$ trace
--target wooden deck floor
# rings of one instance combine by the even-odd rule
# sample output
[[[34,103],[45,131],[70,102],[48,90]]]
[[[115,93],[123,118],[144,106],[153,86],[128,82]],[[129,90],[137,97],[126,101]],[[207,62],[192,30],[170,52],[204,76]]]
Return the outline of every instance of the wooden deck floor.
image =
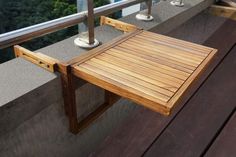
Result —
[[[209,67],[199,79],[196,84],[191,87],[169,117],[165,117],[161,115],[144,108],[141,108],[127,119],[123,125],[115,130],[113,134],[108,137],[96,152],[92,153],[91,156],[111,157],[137,157],[141,156],[148,157],[159,157],[174,156],[178,157],[201,156],[216,157],[214,156],[231,157],[236,156],[236,151],[235,147],[236,139],[236,115],[235,111],[236,105],[236,40],[236,21],[226,21],[203,45],[218,48],[219,52]]]

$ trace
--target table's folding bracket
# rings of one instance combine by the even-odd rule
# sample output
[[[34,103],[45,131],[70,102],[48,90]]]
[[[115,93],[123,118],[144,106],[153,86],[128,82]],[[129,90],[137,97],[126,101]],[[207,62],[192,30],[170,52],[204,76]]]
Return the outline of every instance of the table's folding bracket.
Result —
[[[100,25],[108,25],[112,26],[117,29],[125,32],[131,32],[136,30],[139,29],[137,26],[123,22],[118,20],[114,20],[114,19],[103,16],[101,16],[100,23]]]
[[[88,126],[95,120],[99,117],[110,107],[118,100],[120,99],[120,96],[114,94],[110,92],[105,90],[104,101],[105,102],[101,105],[91,113],[85,118],[79,122],[78,123],[77,114],[76,104],[75,85],[75,77],[72,72],[71,66],[70,65],[66,67],[68,73],[66,74],[62,74],[61,77],[62,84],[63,90],[64,103],[65,107],[65,112],[69,119],[69,128],[72,133],[76,134]]]
[[[72,72],[72,68],[73,68],[70,64],[64,63],[61,62],[53,58],[48,56],[41,53],[35,53],[31,51],[20,46],[16,45],[15,47],[14,45],[15,56],[17,57],[21,57],[47,70],[51,72],[60,72],[61,74],[62,90],[64,99],[64,103],[65,113],[67,116],[69,120],[69,129],[72,133],[76,134],[89,125],[101,115],[110,107],[117,101],[120,99],[120,96],[114,94],[108,91],[105,91],[104,103],[101,105],[86,117],[78,123],[77,114],[76,104],[75,85],[75,77]]]

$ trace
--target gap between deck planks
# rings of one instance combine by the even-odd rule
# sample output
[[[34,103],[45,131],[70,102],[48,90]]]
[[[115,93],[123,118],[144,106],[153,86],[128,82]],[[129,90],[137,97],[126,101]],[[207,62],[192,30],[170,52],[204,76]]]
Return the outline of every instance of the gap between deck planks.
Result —
[[[214,140],[215,136],[224,124],[235,108],[236,100],[235,101],[236,93],[236,86],[235,81],[236,77],[236,73],[235,69],[236,65],[236,45],[230,52],[229,54],[218,67],[214,73],[209,77],[200,89],[192,99],[188,102],[184,108],[172,122],[158,138],[145,154],[144,157],[171,156],[171,157],[178,156],[184,157],[195,156],[201,156],[212,140]]]
[[[229,50],[232,45],[233,45],[233,41],[236,37],[236,33],[231,31],[235,28],[235,23],[231,21],[227,21],[221,28],[217,30],[213,36],[205,43],[207,46],[211,46],[217,48],[219,48],[219,52],[217,53],[217,57],[208,69],[189,91],[184,97],[177,107],[173,113],[170,117],[163,117],[149,110],[141,108],[135,115],[129,118],[127,122],[124,123],[123,127],[119,128],[113,135],[108,137],[104,143],[97,152],[90,155],[93,156],[141,156],[149,146],[153,143],[155,139],[159,137],[165,129],[175,117],[177,113],[181,111],[181,109],[185,103],[189,100],[196,90],[205,79],[208,75],[218,63],[222,60]],[[179,150],[182,151],[187,151],[185,150]],[[224,42],[221,40],[224,39]],[[188,117],[185,118],[188,119]]]
[[[236,155],[235,142],[236,144],[236,113],[234,108],[234,112],[233,114],[230,118],[226,125],[220,133],[219,135],[211,146],[210,148],[205,155],[207,157],[235,157]]]

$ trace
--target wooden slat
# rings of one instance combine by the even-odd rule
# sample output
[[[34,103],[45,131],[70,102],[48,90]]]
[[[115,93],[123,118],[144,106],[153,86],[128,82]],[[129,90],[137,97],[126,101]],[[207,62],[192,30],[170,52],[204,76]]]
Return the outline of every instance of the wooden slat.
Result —
[[[123,66],[120,64],[116,62],[105,61],[98,59],[94,58],[90,60],[94,60],[92,61],[103,64],[120,71],[126,74],[142,79],[145,81],[150,82],[156,83],[157,86],[158,84],[162,85],[164,89],[165,88],[171,91],[173,90],[176,91],[176,90],[182,83],[173,82],[173,81],[166,79],[162,77],[155,77],[155,75],[153,76],[154,75],[149,73],[151,72],[144,70],[137,70],[137,68],[130,66]]]
[[[169,85],[158,80],[156,80],[149,78],[144,75],[136,73],[126,69],[121,68],[115,65],[111,64],[110,63],[99,60],[98,60],[94,58],[93,60],[92,58],[93,61],[98,63],[103,64],[110,67],[116,69],[114,70],[120,71],[126,74],[126,75],[130,75],[132,76],[140,79],[153,84],[158,86],[164,89],[166,89],[170,91],[174,92],[179,88],[174,86],[175,85]]]
[[[84,53],[81,55],[69,61],[68,63],[72,65],[75,64],[74,66],[78,66],[77,65],[82,63],[88,60],[93,57],[98,55],[104,52],[104,51],[113,47],[120,43],[124,42],[125,41],[131,37],[132,37],[142,32],[142,30],[136,30],[136,31],[128,33],[125,34],[118,37],[114,39],[110,42],[104,44],[85,53]]]
[[[127,81],[132,82],[139,85],[154,91],[156,91],[169,97],[173,96],[174,93],[170,91],[153,84],[147,82],[143,80],[132,76],[133,75],[128,75],[122,72],[112,68],[113,67],[110,67],[105,64],[98,62],[94,60],[91,60],[88,62],[85,63],[93,66],[99,69],[101,69],[114,75],[119,76],[117,77],[121,78],[125,80],[129,80]]]
[[[170,45],[170,46],[174,46],[181,49],[185,49],[187,51],[198,54],[198,55],[202,55],[205,56],[209,53],[205,53],[211,51],[211,48],[204,46],[203,45],[199,46],[199,44],[197,44],[189,42],[183,40],[177,39],[163,35],[159,34],[152,33],[147,31],[145,31],[142,33],[138,35],[142,36],[158,40]],[[184,47],[183,48],[183,43],[186,46]]]
[[[85,70],[90,71],[106,78],[108,78],[114,82],[116,82],[123,85],[127,87],[129,87],[136,90],[146,94],[147,98],[148,98],[154,101],[158,101],[157,102],[161,100],[161,101],[166,102],[168,101],[170,97],[167,96],[160,93],[154,91],[136,83],[124,78],[122,78],[122,76],[115,75],[104,70],[98,68],[92,65],[86,63],[80,66],[81,67],[85,69]],[[140,102],[142,105],[142,100]]]
[[[111,50],[106,52],[106,53],[122,58],[126,58],[128,60],[136,62],[140,62],[141,64],[141,65],[145,63],[158,68],[161,70],[162,69],[167,70],[165,71],[170,72],[175,74],[182,75],[185,79],[191,74],[168,66],[162,64],[156,63],[158,62],[153,61],[137,56],[126,53],[122,51],[120,51],[113,49],[109,49]]]
[[[136,40],[140,42],[143,42],[151,44],[154,46],[158,47],[156,48],[158,49],[163,51],[163,50],[167,53],[176,53],[181,56],[189,58],[194,60],[199,61],[203,60],[205,57],[206,56],[202,56],[196,53],[192,53],[182,48],[182,49],[174,47],[169,44],[165,44],[161,42],[158,41],[160,40],[155,40],[148,38],[143,37],[141,36],[137,36],[136,34],[135,39]],[[184,48],[184,45],[183,46]]]
[[[146,45],[144,45],[144,43],[131,40],[130,40],[125,43],[129,44],[131,46],[140,48],[141,49],[147,49],[147,50],[155,52],[164,57],[169,58],[173,60],[181,62],[189,65],[197,67],[196,66],[201,62],[199,61],[195,61],[188,58],[186,58],[174,53],[168,53],[168,49],[165,53],[165,51],[159,51],[157,47],[150,45],[152,44]]]
[[[139,103],[142,102],[147,107],[154,111],[159,112],[165,115],[169,115],[169,109],[164,105],[160,105],[166,103],[156,98],[154,98],[144,93],[124,85],[116,82],[110,79],[100,75],[94,72],[92,72],[79,66],[75,67],[74,67],[73,72],[74,75],[83,79],[87,80],[87,81],[100,87],[108,90],[112,92],[125,98],[133,100],[135,102],[136,102],[141,105],[143,105]],[[157,103],[158,101],[158,105]]]
[[[176,60],[172,60],[171,58],[166,58],[166,55],[159,55],[159,54],[154,52],[150,53],[148,53],[148,50],[141,50],[137,48],[134,47],[124,48],[128,46],[128,44],[124,44],[120,44],[120,45],[114,48],[117,50],[127,52],[129,54],[131,54],[142,57],[142,58],[146,58],[150,60],[154,60],[154,61],[163,65],[165,65],[173,68],[182,71],[189,73],[191,73],[197,68],[192,66],[182,63]]]
[[[150,75],[150,73],[155,77],[159,77],[167,79],[172,81],[175,82],[182,84],[185,81],[183,80],[170,75],[162,73],[156,70],[148,68],[148,67],[132,62],[127,62],[126,60],[116,57],[113,56],[109,54],[105,53],[96,57],[97,58],[101,60],[103,60],[107,62],[116,63],[118,64],[119,62],[119,66],[126,66],[130,67],[131,65],[131,68],[137,68],[134,70],[139,71],[148,71],[149,73]]]

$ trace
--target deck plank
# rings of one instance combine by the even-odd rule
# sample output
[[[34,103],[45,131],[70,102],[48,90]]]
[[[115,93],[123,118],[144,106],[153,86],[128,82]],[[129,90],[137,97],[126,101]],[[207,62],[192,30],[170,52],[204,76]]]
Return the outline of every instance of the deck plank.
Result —
[[[229,121],[226,125],[223,130],[217,138],[213,144],[207,152],[205,156],[206,157],[235,157],[236,153],[235,145],[236,143],[236,113],[234,113],[232,117],[231,117]]]
[[[107,138],[97,151],[91,154],[91,156],[99,156],[106,157],[111,156],[115,157],[135,156],[135,157],[142,156],[151,144],[164,132],[166,128],[181,110],[185,104],[192,96],[199,87],[216,66],[222,61],[233,44],[236,38],[236,32],[232,32],[234,29],[236,24],[232,21],[228,21],[210,37],[205,45],[213,47],[220,49],[216,57],[212,63],[193,86],[191,87],[173,111],[172,115],[168,117],[164,117],[145,108],[140,108],[131,116],[127,120],[120,128],[116,128],[113,134],[109,135]],[[224,42],[222,42],[222,38],[225,38]],[[181,149],[180,152],[185,151]],[[190,114],[194,112],[193,110]],[[206,91],[209,89],[205,89]]]

